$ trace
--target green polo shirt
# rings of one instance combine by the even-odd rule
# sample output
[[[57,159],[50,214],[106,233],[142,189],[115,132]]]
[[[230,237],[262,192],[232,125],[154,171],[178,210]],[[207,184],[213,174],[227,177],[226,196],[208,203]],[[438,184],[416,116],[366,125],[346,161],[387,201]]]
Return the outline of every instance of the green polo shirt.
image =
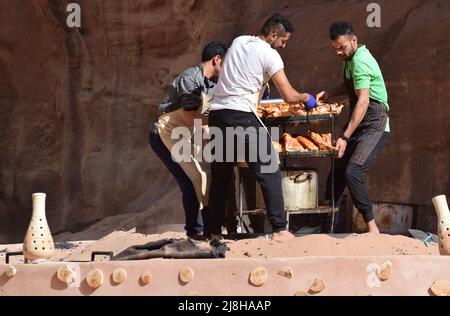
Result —
[[[350,75],[353,79],[355,90],[369,89],[370,93],[370,98],[375,100],[383,104],[389,113],[390,108],[388,102],[388,96],[383,76],[379,66],[377,62],[365,45],[361,45],[357,50],[352,59],[348,61],[344,61],[344,70],[346,79],[350,79]],[[388,119],[385,131],[390,133],[390,127],[389,116]]]

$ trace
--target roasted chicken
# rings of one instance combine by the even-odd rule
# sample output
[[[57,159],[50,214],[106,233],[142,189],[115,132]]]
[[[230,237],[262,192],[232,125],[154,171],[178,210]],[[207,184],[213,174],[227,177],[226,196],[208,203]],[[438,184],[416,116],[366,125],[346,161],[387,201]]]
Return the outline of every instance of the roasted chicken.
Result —
[[[343,109],[344,105],[334,104],[330,104],[320,103],[318,107],[307,112],[303,103],[290,105],[285,103],[276,104],[276,103],[270,104],[260,105],[258,115],[262,115],[262,118],[274,118],[290,116],[298,116],[317,115],[340,115]]]
[[[304,152],[305,150],[305,148],[301,145],[297,139],[292,137],[290,134],[286,133],[283,136],[283,138],[284,148],[286,152]]]
[[[292,136],[291,134],[287,133],[284,134],[280,143],[273,141],[274,145],[278,152],[288,152],[293,153],[298,152],[321,151],[333,151],[334,149],[332,144],[331,133],[325,134],[321,134],[309,131],[307,137],[301,136]]]
[[[318,151],[319,149],[319,147],[315,145],[312,141],[307,138],[302,136],[299,136],[296,138],[301,145],[309,151]]]
[[[318,146],[320,150],[333,150],[333,147],[331,143],[331,134],[321,134],[308,131],[308,137],[313,140],[314,143]]]

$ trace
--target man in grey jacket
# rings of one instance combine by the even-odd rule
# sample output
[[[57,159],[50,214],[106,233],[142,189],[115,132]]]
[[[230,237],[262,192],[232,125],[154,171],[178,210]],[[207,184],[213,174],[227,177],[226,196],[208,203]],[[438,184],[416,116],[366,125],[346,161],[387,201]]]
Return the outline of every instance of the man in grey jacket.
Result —
[[[200,213],[206,213],[209,186],[208,179],[209,165],[196,161],[192,155],[190,160],[177,162],[172,159],[171,151],[176,142],[171,137],[174,129],[181,127],[187,128],[193,135],[195,119],[204,119],[202,112],[202,93],[208,96],[212,96],[215,90],[217,80],[221,69],[222,61],[226,53],[226,46],[218,42],[212,42],[205,47],[202,53],[202,63],[185,71],[170,84],[163,100],[160,105],[160,115],[153,125],[149,135],[149,140],[151,147],[175,178],[182,193],[182,202],[186,218],[186,229],[188,237],[196,239],[202,237],[203,225]]]

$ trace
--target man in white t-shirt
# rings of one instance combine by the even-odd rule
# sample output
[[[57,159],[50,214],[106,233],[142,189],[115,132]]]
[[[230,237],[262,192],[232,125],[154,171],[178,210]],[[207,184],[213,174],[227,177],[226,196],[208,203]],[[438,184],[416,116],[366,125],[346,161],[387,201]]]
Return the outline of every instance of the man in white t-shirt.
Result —
[[[256,111],[262,92],[262,86],[271,79],[284,100],[291,104],[304,103],[309,110],[317,106],[316,99],[309,94],[297,92],[290,84],[284,70],[284,63],[276,49],[284,48],[294,30],[292,24],[283,15],[275,14],[264,23],[259,36],[241,36],[235,39],[226,56],[210,110],[209,125],[213,136],[215,131],[220,131],[224,141],[221,145],[216,145],[220,143],[216,137],[212,139],[216,142],[213,152],[214,159],[211,166],[212,176],[209,203],[209,211],[211,239],[216,239],[220,238],[224,215],[224,208],[228,186],[236,162],[245,161],[251,169],[255,172],[257,180],[261,186],[267,210],[268,220],[272,226],[274,239],[283,239],[295,237],[286,229],[287,223],[284,213],[284,205],[281,176],[277,156],[271,144],[270,136],[257,116]],[[240,152],[241,144],[245,149],[244,154]]]

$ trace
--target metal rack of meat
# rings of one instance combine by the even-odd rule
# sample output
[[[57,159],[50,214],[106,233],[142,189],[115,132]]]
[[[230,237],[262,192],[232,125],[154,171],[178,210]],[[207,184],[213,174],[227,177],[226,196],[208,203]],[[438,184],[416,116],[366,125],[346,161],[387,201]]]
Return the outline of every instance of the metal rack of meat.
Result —
[[[338,210],[334,204],[334,160],[337,153],[334,149],[333,145],[334,133],[334,126],[336,117],[340,115],[344,106],[337,104],[326,104],[322,103],[315,109],[308,112],[303,104],[296,104],[292,105],[286,104],[282,99],[262,101],[258,109],[258,115],[267,127],[280,127],[282,131],[282,136],[279,142],[274,141],[273,143],[279,154],[281,165],[281,170],[286,171],[295,170],[295,168],[290,168],[287,162],[292,159],[329,157],[331,166],[331,178],[332,184],[331,201],[326,201],[316,207],[310,208],[290,208],[286,207],[285,211],[288,222],[291,214],[322,214],[327,213],[331,214],[331,224],[330,233],[333,233],[335,217],[335,214]],[[286,132],[286,127],[293,126],[305,125],[317,122],[323,122],[328,121],[331,123],[329,133],[322,134],[311,131],[307,131],[307,135],[298,135],[294,136]],[[239,192],[240,199],[239,204],[240,226],[242,228],[243,215],[265,214],[265,210],[261,208],[254,210],[243,211],[243,185],[240,185]]]
[[[264,122],[268,126],[277,126],[295,122],[302,123],[306,123],[314,121],[326,121],[333,117],[336,117],[341,114],[344,106],[336,103],[334,104],[319,103],[318,107],[309,111],[306,111],[304,104],[296,104],[290,105],[285,103],[280,99],[275,100],[270,100],[262,101],[258,109],[258,115]]]

